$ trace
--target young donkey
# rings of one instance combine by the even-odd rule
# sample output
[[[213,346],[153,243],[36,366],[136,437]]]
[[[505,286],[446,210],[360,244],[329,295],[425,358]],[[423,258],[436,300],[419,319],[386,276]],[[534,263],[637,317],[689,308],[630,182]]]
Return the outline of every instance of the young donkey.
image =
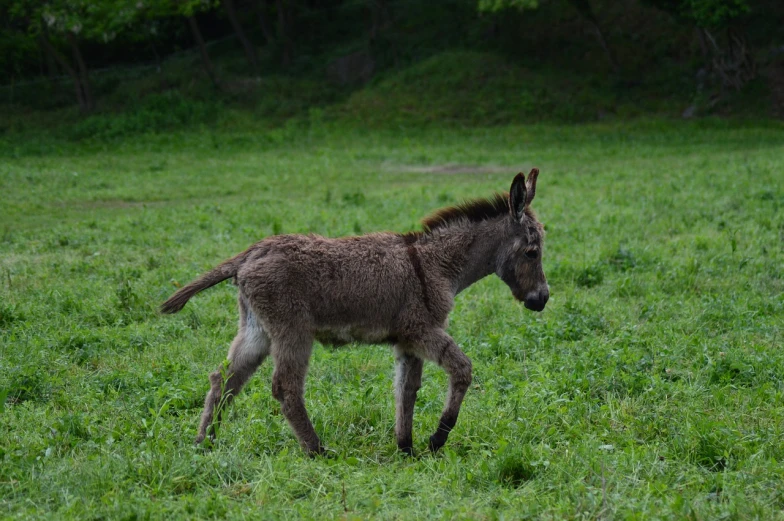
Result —
[[[439,425],[428,444],[433,452],[443,446],[458,417],[460,406],[472,379],[472,363],[444,329],[456,294],[491,273],[497,274],[528,309],[542,311],[550,295],[541,263],[543,228],[529,207],[535,194],[538,169],[533,169],[526,180],[522,173],[515,177],[508,193],[439,210],[423,220],[423,231],[404,234],[382,233],[334,239],[311,235],[278,235],[262,240],[176,292],[160,307],[163,313],[177,313],[193,295],[233,276],[239,292],[240,329],[230,348],[225,382],[221,370],[212,373],[196,442],[201,443],[207,435],[214,437],[214,423],[219,423],[221,408],[233,398],[269,354],[275,363],[272,392],[305,451],[318,454],[324,450],[307,414],[303,397],[305,378],[314,339],[333,346],[356,342],[393,344],[396,358],[396,436],[399,449],[412,454],[412,419],[417,391],[420,387],[423,359],[432,360],[449,374],[449,388]]]

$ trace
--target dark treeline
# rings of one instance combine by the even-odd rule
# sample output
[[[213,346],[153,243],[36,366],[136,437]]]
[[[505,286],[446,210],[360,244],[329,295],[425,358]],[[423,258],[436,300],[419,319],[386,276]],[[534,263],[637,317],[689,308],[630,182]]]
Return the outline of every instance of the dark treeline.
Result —
[[[527,66],[540,65],[592,69],[633,82],[674,64],[693,68],[696,83],[710,83],[719,91],[739,91],[759,74],[760,65],[782,54],[784,3],[779,0],[459,0],[427,2],[401,0],[0,0],[0,65],[5,85],[41,78],[68,77],[74,99],[85,113],[96,107],[90,72],[100,68],[158,63],[184,49],[197,53],[204,73],[215,88],[221,91],[225,75],[259,77],[269,74],[323,74],[340,83],[360,83],[382,69],[403,65],[444,49],[481,49],[502,53]],[[236,47],[244,65],[227,72],[216,65],[209,43],[228,40]]]

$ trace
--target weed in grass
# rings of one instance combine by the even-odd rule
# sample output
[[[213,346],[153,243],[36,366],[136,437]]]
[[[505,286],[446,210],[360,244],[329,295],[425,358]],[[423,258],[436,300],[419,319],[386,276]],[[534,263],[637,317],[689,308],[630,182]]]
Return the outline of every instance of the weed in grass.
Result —
[[[697,439],[690,455],[693,462],[711,472],[723,472],[729,469],[734,462],[733,453],[733,443],[737,436],[733,431],[720,425],[715,425],[708,421],[702,421],[693,428]]]
[[[560,340],[573,341],[580,339],[587,335],[592,335],[602,331],[606,326],[604,321],[601,317],[581,309],[574,303],[568,302],[565,307],[565,313],[559,322],[556,326],[556,338]]]
[[[711,363],[712,367],[709,373],[709,381],[711,384],[724,386],[731,385],[743,387],[753,385],[756,381],[755,369],[753,365],[745,362],[736,355],[727,356],[725,352],[718,352],[718,359]]]
[[[79,365],[94,364],[100,356],[107,354],[102,348],[104,338],[100,335],[94,333],[77,331],[64,334],[57,343],[55,347],[71,356],[74,362]]]
[[[637,258],[631,250],[623,246],[619,246],[619,248],[610,254],[607,260],[608,264],[614,269],[620,271],[627,271],[637,266],[638,262]]]
[[[352,192],[350,193],[345,193],[343,196],[343,201],[346,205],[357,206],[362,206],[365,204],[366,200],[365,194],[361,192]]]
[[[143,299],[136,291],[130,280],[125,279],[118,285],[116,290],[117,308],[129,321],[143,321],[151,312],[151,305]]]
[[[23,321],[24,317],[16,305],[5,303],[0,304],[0,329],[4,329],[8,328],[16,322]]]
[[[9,379],[10,381],[6,390],[7,394],[7,398],[11,403],[34,402],[43,403],[49,400],[51,392],[51,387],[45,374],[41,369],[33,365],[28,365],[15,368],[10,372]]]
[[[575,281],[580,287],[590,288],[598,285],[602,283],[604,279],[604,267],[600,264],[597,264],[583,268],[575,274]]]
[[[527,447],[522,447],[510,448],[508,445],[497,457],[493,471],[494,480],[503,486],[511,488],[517,488],[536,478],[545,464],[549,464],[549,462],[536,461],[531,450]]]

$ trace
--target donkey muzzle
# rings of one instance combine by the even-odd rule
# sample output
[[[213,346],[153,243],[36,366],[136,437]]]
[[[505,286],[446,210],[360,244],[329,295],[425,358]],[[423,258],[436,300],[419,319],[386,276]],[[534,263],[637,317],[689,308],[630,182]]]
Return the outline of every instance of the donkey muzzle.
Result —
[[[543,289],[545,290],[533,291],[529,292],[526,296],[524,300],[524,305],[527,309],[539,312],[543,310],[546,304],[549,299],[549,289]]]

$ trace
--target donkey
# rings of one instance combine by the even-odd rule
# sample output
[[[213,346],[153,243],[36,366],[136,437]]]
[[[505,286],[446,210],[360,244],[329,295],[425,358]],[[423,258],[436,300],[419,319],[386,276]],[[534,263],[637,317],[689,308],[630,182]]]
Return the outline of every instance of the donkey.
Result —
[[[206,397],[196,442],[201,443],[208,435],[212,441],[223,410],[269,354],[273,359],[272,395],[281,403],[281,409],[304,450],[311,455],[324,451],[307,413],[303,397],[305,379],[314,340],[336,346],[356,342],[393,344],[396,361],[395,397],[397,446],[406,454],[413,454],[412,419],[425,359],[437,363],[449,374],[448,394],[436,432],[429,438],[429,450],[439,451],[456,423],[461,404],[472,379],[472,363],[445,330],[456,294],[491,273],[497,274],[528,309],[542,311],[550,296],[541,261],[544,230],[530,207],[535,194],[538,169],[532,169],[527,180],[521,172],[513,180],[510,192],[441,209],[423,220],[423,231],[402,234],[382,233],[331,239],[314,235],[277,235],[262,240],[175,292],[161,307],[161,313],[176,313],[197,293],[232,277],[238,289],[239,331],[229,348],[227,369],[210,373],[211,388]]]

